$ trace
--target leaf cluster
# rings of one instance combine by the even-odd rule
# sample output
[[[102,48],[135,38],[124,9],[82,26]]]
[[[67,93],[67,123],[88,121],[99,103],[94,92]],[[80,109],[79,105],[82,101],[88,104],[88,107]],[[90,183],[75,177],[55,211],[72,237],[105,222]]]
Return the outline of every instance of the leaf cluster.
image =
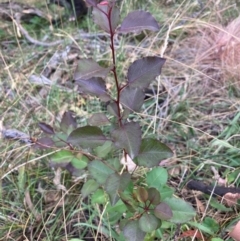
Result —
[[[129,115],[136,112],[140,112],[145,98],[145,90],[156,77],[160,75],[165,59],[157,56],[147,56],[133,62],[128,68],[126,80],[119,81],[116,69],[117,65],[114,37],[118,34],[122,35],[128,33],[139,33],[143,30],[159,31],[159,25],[150,13],[143,11],[135,11],[128,14],[119,26],[120,12],[113,1],[103,1],[99,3],[94,0],[86,0],[87,4],[93,8],[93,17],[96,24],[104,31],[109,34],[110,46],[112,54],[112,64],[107,67],[102,67],[94,59],[80,59],[74,75],[74,79],[80,91],[91,96],[97,97],[106,104],[108,113],[95,113],[89,118],[87,126],[79,127],[73,113],[65,112],[59,125],[58,131],[46,123],[39,123],[41,130],[46,134],[36,142],[36,147],[43,149],[50,148],[57,148],[56,152],[50,158],[50,164],[55,167],[62,167],[70,171],[72,175],[80,176],[88,172],[88,177],[81,190],[83,198],[91,195],[93,203],[106,204],[109,199],[108,209],[109,215],[114,212],[112,208],[122,206],[124,210],[114,218],[114,222],[121,223],[122,234],[126,240],[144,240],[146,234],[153,233],[161,226],[162,221],[166,220],[176,223],[182,223],[187,221],[195,215],[193,208],[182,200],[171,197],[174,191],[166,185],[168,177],[167,172],[164,168],[158,167],[160,161],[171,157],[173,153],[170,148],[156,139],[150,138],[142,138],[140,123],[128,120]],[[146,175],[144,180],[140,183],[128,172],[128,166],[120,163],[119,155],[121,154],[126,163],[129,156],[137,167],[153,168]],[[115,92],[107,89],[106,84],[107,77],[115,80]],[[105,133],[102,126],[110,126],[110,133]],[[123,212],[127,213],[121,222]]]

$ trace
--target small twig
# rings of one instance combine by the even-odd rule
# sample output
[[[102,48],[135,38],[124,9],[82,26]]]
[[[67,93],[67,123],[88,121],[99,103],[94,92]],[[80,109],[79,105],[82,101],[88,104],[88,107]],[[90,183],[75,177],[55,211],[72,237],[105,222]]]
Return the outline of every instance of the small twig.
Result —
[[[213,196],[223,196],[227,193],[231,193],[235,194],[236,193],[240,193],[240,188],[236,188],[230,187],[231,188],[226,187],[216,186],[216,187],[209,185],[207,185],[199,181],[191,180],[187,183],[187,187],[192,190],[195,190],[203,192],[203,193],[211,195],[212,192],[213,194]]]

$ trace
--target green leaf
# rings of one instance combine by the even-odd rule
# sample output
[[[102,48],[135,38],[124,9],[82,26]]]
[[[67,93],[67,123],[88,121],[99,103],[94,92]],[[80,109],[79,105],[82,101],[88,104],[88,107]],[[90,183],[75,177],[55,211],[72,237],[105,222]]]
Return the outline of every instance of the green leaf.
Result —
[[[101,157],[99,158],[103,158],[106,157],[113,148],[112,146],[112,142],[110,141],[106,141],[103,145],[96,147],[95,150],[96,156]]]
[[[213,220],[215,219],[209,217],[205,217],[202,224],[209,228],[215,233],[217,233],[219,230],[219,225],[216,220]]]
[[[105,192],[101,189],[99,189],[93,193],[91,197],[91,202],[94,204],[105,204],[107,200],[107,198]]]
[[[93,126],[84,126],[86,127],[82,127],[78,128],[71,132],[67,140],[67,142],[71,143],[71,144],[76,146],[80,146],[84,148],[93,148],[104,144],[107,139],[104,135],[101,129],[97,127]]]
[[[171,209],[167,203],[161,202],[163,203],[158,204],[154,209],[154,215],[160,219],[163,220],[168,220],[172,218],[173,214]]]
[[[112,134],[112,136],[115,141],[116,146],[126,150],[128,155],[132,158],[131,159],[135,158],[138,155],[140,147],[141,141],[141,131],[140,126],[138,123],[132,122],[130,122],[123,125],[117,129],[114,130]]]
[[[174,192],[174,189],[166,185],[162,185],[164,186],[160,186],[157,188],[160,193],[161,197],[161,199],[162,201],[166,199],[167,198],[173,197],[172,196]]]
[[[126,240],[127,241],[144,241],[144,236],[145,238],[146,233],[140,229],[138,221],[129,221],[123,228],[123,234]]]
[[[144,213],[139,220],[139,226],[142,231],[148,233],[153,231],[157,229],[161,226],[161,221],[153,215],[152,214]]]
[[[74,154],[70,151],[66,150],[62,150],[60,151],[55,153],[50,156],[50,159],[53,165],[56,164],[61,165],[59,166],[64,166],[69,163],[70,163],[73,158],[75,158]]]
[[[76,168],[77,169],[83,169],[88,165],[88,161],[89,161],[87,157],[81,154],[77,154],[71,161],[72,166]]]
[[[169,198],[167,198],[163,201],[168,204],[172,211],[173,215],[173,216],[169,221],[176,223],[184,223],[188,221],[193,218],[196,214],[196,213],[193,207],[188,203],[181,199],[173,197]]]
[[[106,212],[110,213],[113,212],[117,212],[123,214],[125,212],[126,212],[127,209],[125,204],[124,204],[122,200],[119,200],[114,206],[110,205],[107,206]]]
[[[216,199],[211,199],[210,201],[210,205],[214,208],[220,211],[227,212],[233,211],[232,210],[232,208],[228,208],[224,205],[220,203],[219,202],[219,201],[214,200]]]
[[[146,178],[147,183],[149,187],[155,187],[157,189],[161,186],[165,185],[167,181],[168,177],[168,173],[167,173],[166,169],[165,169],[161,167],[155,167],[157,168],[153,168],[151,171],[147,173]]]
[[[211,235],[213,235],[216,233],[210,228],[212,227],[207,227],[204,225],[200,223],[194,222],[188,222],[188,226],[189,225],[198,229],[201,230],[201,231]]]
[[[155,139],[147,138],[149,139],[143,139],[141,144],[140,149],[138,156],[134,159],[134,161],[137,165],[152,168],[150,167],[158,166],[160,162],[161,161],[168,158],[172,157],[173,153],[171,149],[167,146],[159,141]]]
[[[119,199],[119,195],[118,193],[119,191],[123,191],[127,186],[129,183],[131,179],[131,178],[130,174],[126,173],[121,176],[119,174],[115,173],[114,173],[110,175],[106,181],[105,185],[104,186],[106,191],[109,195],[111,203],[111,205],[115,205]]]
[[[114,171],[119,172],[120,172],[122,168],[122,164],[120,163],[119,158],[110,158],[106,160],[107,165],[113,169]]]
[[[81,190],[81,195],[82,193],[83,198],[87,197],[87,196],[95,191],[96,191],[99,186],[99,185],[95,180],[91,179],[90,179],[86,182],[85,182]]]
[[[133,199],[132,195],[123,193],[124,192],[120,192],[119,194],[121,199],[126,206],[128,210],[128,211],[133,213],[136,212],[136,211],[138,207],[138,202]]]
[[[101,161],[95,160],[91,162],[90,163],[88,166],[88,169],[91,175],[100,185],[104,184],[109,176],[115,172],[103,163]]]

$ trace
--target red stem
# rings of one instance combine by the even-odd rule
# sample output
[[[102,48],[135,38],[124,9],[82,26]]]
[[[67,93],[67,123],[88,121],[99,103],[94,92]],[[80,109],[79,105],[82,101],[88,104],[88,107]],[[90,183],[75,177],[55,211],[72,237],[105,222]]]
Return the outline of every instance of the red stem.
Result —
[[[121,88],[120,88],[117,74],[116,69],[116,61],[115,54],[114,39],[115,31],[113,31],[112,26],[111,19],[112,7],[111,7],[108,12],[107,16],[109,25],[110,35],[110,39],[111,43],[110,46],[112,54],[113,69],[112,70],[114,77],[117,90],[117,99],[115,101],[116,105],[117,103],[118,115],[118,120],[119,126],[122,126],[121,116],[120,103],[120,94]]]

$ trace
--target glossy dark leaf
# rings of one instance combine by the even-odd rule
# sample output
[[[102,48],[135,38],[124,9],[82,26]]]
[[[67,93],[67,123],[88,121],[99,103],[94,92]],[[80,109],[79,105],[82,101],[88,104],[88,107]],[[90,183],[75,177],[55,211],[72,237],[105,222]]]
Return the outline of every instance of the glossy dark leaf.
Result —
[[[144,241],[144,236],[145,238],[146,233],[140,229],[139,225],[139,221],[129,221],[123,228],[123,234],[125,238],[126,241]]]
[[[127,186],[129,183],[131,179],[131,175],[128,173],[126,173],[120,176],[120,175],[116,173],[112,173],[108,178],[104,186],[105,186],[105,189],[109,196],[110,197],[111,205],[115,205],[119,199],[119,191],[123,191]]]
[[[86,0],[87,6],[89,6],[96,7],[97,5],[97,0]]]
[[[73,113],[71,111],[67,111],[63,114],[60,125],[62,131],[66,133],[68,132],[68,130],[76,128],[77,126],[76,118],[73,117]]]
[[[159,191],[155,188],[149,188],[148,191],[148,200],[149,200],[151,204],[156,205],[160,203],[160,195]]]
[[[104,184],[109,176],[115,172],[102,162],[97,160],[93,160],[88,166],[88,169],[91,175],[97,182],[97,183],[101,185]]]
[[[88,120],[88,124],[94,126],[102,126],[110,124],[110,122],[105,114],[101,113],[94,113]]]
[[[139,112],[141,108],[143,103],[144,103],[145,94],[143,90],[139,88],[135,87],[135,88],[130,87],[126,87],[121,91],[120,96],[120,101],[124,108],[126,108],[132,111]]]
[[[112,68],[113,67],[104,68],[100,66],[97,62],[92,59],[82,59],[80,60],[79,61],[78,66],[74,74],[74,80],[76,80],[76,81],[80,79],[82,80],[86,80],[91,78],[94,77],[99,77],[103,79],[104,79],[108,76],[107,75]]]
[[[139,220],[139,226],[142,231],[148,233],[150,233],[157,229],[161,226],[161,221],[153,215],[152,214],[144,213]]]
[[[139,154],[134,160],[134,162],[140,166],[148,167],[150,168],[156,166],[158,166],[160,162],[161,161],[165,159],[169,158],[173,156],[173,153],[171,149],[167,146],[159,141],[155,139],[149,138],[145,139],[143,139],[141,144]]]
[[[81,190],[81,195],[82,193],[83,198],[87,197],[87,196],[95,191],[96,191],[99,186],[99,185],[95,180],[91,179],[90,179],[86,182],[85,182]]]
[[[38,123],[38,125],[40,128],[44,133],[52,135],[56,133],[54,131],[52,127],[52,126],[49,125],[43,122],[39,122],[41,123]]]
[[[129,68],[127,76],[128,81],[130,86],[132,87],[147,88],[151,82],[152,81],[158,76],[160,75],[162,66],[165,62],[165,59],[158,57],[154,56],[156,57],[145,57],[141,59],[135,61]]]
[[[107,105],[107,109],[110,114],[116,117],[118,117],[118,108],[116,103],[115,102],[111,102]]]
[[[114,33],[119,21],[120,17],[120,13],[118,8],[112,3],[108,2],[108,4],[98,4],[98,8],[94,8],[93,10],[93,14],[94,22],[103,30],[108,33],[112,32],[110,30],[109,22],[108,18],[110,18],[111,26],[113,34]]]
[[[82,127],[78,128],[71,132],[69,136],[68,137],[67,142],[68,142],[76,146],[80,146],[84,148],[88,148],[88,147],[92,148],[103,145],[107,139],[104,135],[100,128],[93,126],[84,126],[86,127]]]
[[[154,215],[160,219],[163,220],[168,220],[172,218],[173,214],[171,209],[168,204],[167,204],[163,202],[159,204],[154,208]]]
[[[124,19],[119,29],[118,28],[118,32],[125,33],[138,32],[144,30],[159,31],[160,28],[157,22],[153,16],[148,12],[146,12],[141,10],[139,11],[134,11],[129,13]]]
[[[79,90],[83,93],[87,94],[94,95],[101,98],[105,101],[111,100],[107,92],[106,86],[104,81],[102,78],[98,77],[93,77],[89,79],[78,79],[75,83],[79,86]]]
[[[138,155],[140,147],[141,141],[141,129],[139,124],[134,122],[130,122],[123,125],[117,129],[113,131],[112,136],[114,138],[116,146],[120,148],[122,148],[126,150],[128,154],[132,159],[136,157]]]

